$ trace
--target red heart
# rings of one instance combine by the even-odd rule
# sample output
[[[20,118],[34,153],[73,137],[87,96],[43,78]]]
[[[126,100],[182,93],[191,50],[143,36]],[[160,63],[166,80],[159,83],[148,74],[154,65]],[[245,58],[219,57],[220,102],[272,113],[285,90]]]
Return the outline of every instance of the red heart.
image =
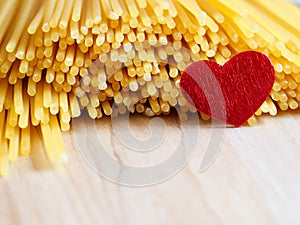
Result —
[[[275,79],[275,71],[268,57],[261,53],[252,51],[243,52],[235,56],[223,66],[211,61],[200,61],[193,64],[186,69],[182,75],[180,83],[181,88],[184,95],[191,104],[199,111],[215,119],[237,126],[243,125],[257,110],[267,98],[273,86]]]

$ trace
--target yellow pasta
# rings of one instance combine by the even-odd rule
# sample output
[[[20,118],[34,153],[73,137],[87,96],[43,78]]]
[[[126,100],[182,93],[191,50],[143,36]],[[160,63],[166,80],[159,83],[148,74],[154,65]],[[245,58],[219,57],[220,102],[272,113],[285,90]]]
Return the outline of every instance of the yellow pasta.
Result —
[[[248,122],[251,126],[259,122],[259,116],[265,113],[275,116],[279,110],[296,109],[300,106],[300,49],[299,8],[283,0],[255,0],[251,1],[241,0],[236,1],[222,0],[193,0],[189,1],[177,0],[61,0],[30,1],[12,0],[3,2],[0,12],[0,128],[0,175],[7,174],[9,162],[17,159],[18,155],[28,155],[32,149],[31,137],[37,138],[36,127],[41,131],[48,156],[55,160],[66,161],[66,156],[61,131],[66,131],[70,129],[71,118],[80,117],[82,109],[86,108],[89,115],[93,119],[130,112],[142,113],[147,116],[166,115],[170,113],[172,107],[178,106],[180,119],[185,119],[196,110],[190,106],[180,91],[180,77],[185,68],[192,63],[201,60],[210,60],[223,64],[240,51],[255,50],[267,55],[273,63],[276,73],[276,80],[270,95]],[[204,114],[200,116],[205,120],[209,119]],[[116,110],[111,109],[114,102]]]

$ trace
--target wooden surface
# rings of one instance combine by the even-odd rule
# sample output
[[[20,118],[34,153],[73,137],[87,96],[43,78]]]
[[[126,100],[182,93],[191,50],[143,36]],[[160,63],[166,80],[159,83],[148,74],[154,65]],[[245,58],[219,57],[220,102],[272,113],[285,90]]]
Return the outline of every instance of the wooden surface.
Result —
[[[203,173],[199,173],[199,166],[204,152],[201,146],[205,146],[205,141],[209,131],[202,127],[202,137],[197,151],[189,163],[182,171],[166,182],[153,186],[142,188],[133,188],[117,185],[107,181],[96,174],[89,168],[74,145],[73,137],[71,132],[64,134],[69,157],[69,162],[65,164],[50,163],[41,151],[36,150],[31,157],[24,157],[12,164],[9,176],[0,179],[0,225],[70,224],[140,225],[161,225],[170,224],[174,225],[225,224],[250,224],[286,224],[293,225],[299,224],[300,218],[299,210],[300,202],[300,114],[285,112],[276,117],[264,116],[259,118],[259,123],[256,127],[227,128],[220,153],[216,160],[208,170]],[[178,124],[172,116],[165,119],[168,133],[178,132]],[[104,134],[111,135],[110,120],[107,118],[97,122]],[[148,119],[138,117],[131,121],[132,126],[139,126],[147,135],[147,129],[139,123]],[[130,159],[132,163],[140,162],[139,159]],[[41,149],[41,143],[35,143],[37,149]],[[114,142],[114,137],[106,141]],[[116,148],[115,142],[110,144]]]

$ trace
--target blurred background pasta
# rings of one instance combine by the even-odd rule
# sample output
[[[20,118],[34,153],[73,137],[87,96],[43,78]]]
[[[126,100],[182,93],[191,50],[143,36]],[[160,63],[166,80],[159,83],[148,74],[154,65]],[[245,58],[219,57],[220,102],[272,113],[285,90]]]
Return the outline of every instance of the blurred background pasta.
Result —
[[[253,117],[247,123],[254,125],[261,114],[265,113],[275,116],[278,110],[298,109],[300,102],[300,9],[284,0],[240,0],[236,1],[222,0],[47,0],[9,0],[1,0],[0,16],[0,174],[5,175],[8,171],[9,162],[17,159],[19,155],[29,155],[33,141],[41,135],[49,158],[56,160],[65,160],[66,156],[61,131],[69,131],[71,118],[79,117],[82,110],[86,110],[91,118],[136,112],[151,116],[170,113],[171,108],[176,106],[179,110],[180,119],[187,119],[188,112],[196,112],[186,101],[179,89],[180,76],[184,69],[192,63],[200,60],[207,59],[223,64],[237,53],[248,50],[256,50],[269,56],[276,71],[276,80],[270,95]],[[202,119],[208,119],[204,114]],[[117,108],[112,108],[113,103]]]

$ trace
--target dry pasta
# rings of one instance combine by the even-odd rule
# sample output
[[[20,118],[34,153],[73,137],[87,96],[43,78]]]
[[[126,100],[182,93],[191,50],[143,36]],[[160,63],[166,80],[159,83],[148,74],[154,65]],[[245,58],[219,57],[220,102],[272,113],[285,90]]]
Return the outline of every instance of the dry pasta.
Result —
[[[16,160],[19,155],[28,155],[36,138],[41,134],[49,158],[56,160],[67,160],[61,133],[70,129],[70,119],[79,116],[85,107],[90,117],[95,119],[107,115],[123,114],[127,111],[141,113],[150,116],[170,113],[171,107],[178,107],[180,119],[187,119],[188,112],[195,112],[182,95],[179,88],[180,77],[185,68],[194,62],[203,59],[210,59],[222,64],[239,52],[249,50],[259,51],[269,56],[276,71],[276,80],[270,95],[257,112],[247,122],[253,126],[257,121],[257,117],[265,113],[275,116],[278,110],[297,109],[300,103],[300,30],[298,24],[300,20],[300,9],[284,0],[255,0],[251,1],[241,0],[236,1],[222,0],[85,0],[32,0],[26,1],[12,0],[3,2],[0,13],[0,175],[7,174],[9,162]],[[203,120],[210,119],[201,113]]]

